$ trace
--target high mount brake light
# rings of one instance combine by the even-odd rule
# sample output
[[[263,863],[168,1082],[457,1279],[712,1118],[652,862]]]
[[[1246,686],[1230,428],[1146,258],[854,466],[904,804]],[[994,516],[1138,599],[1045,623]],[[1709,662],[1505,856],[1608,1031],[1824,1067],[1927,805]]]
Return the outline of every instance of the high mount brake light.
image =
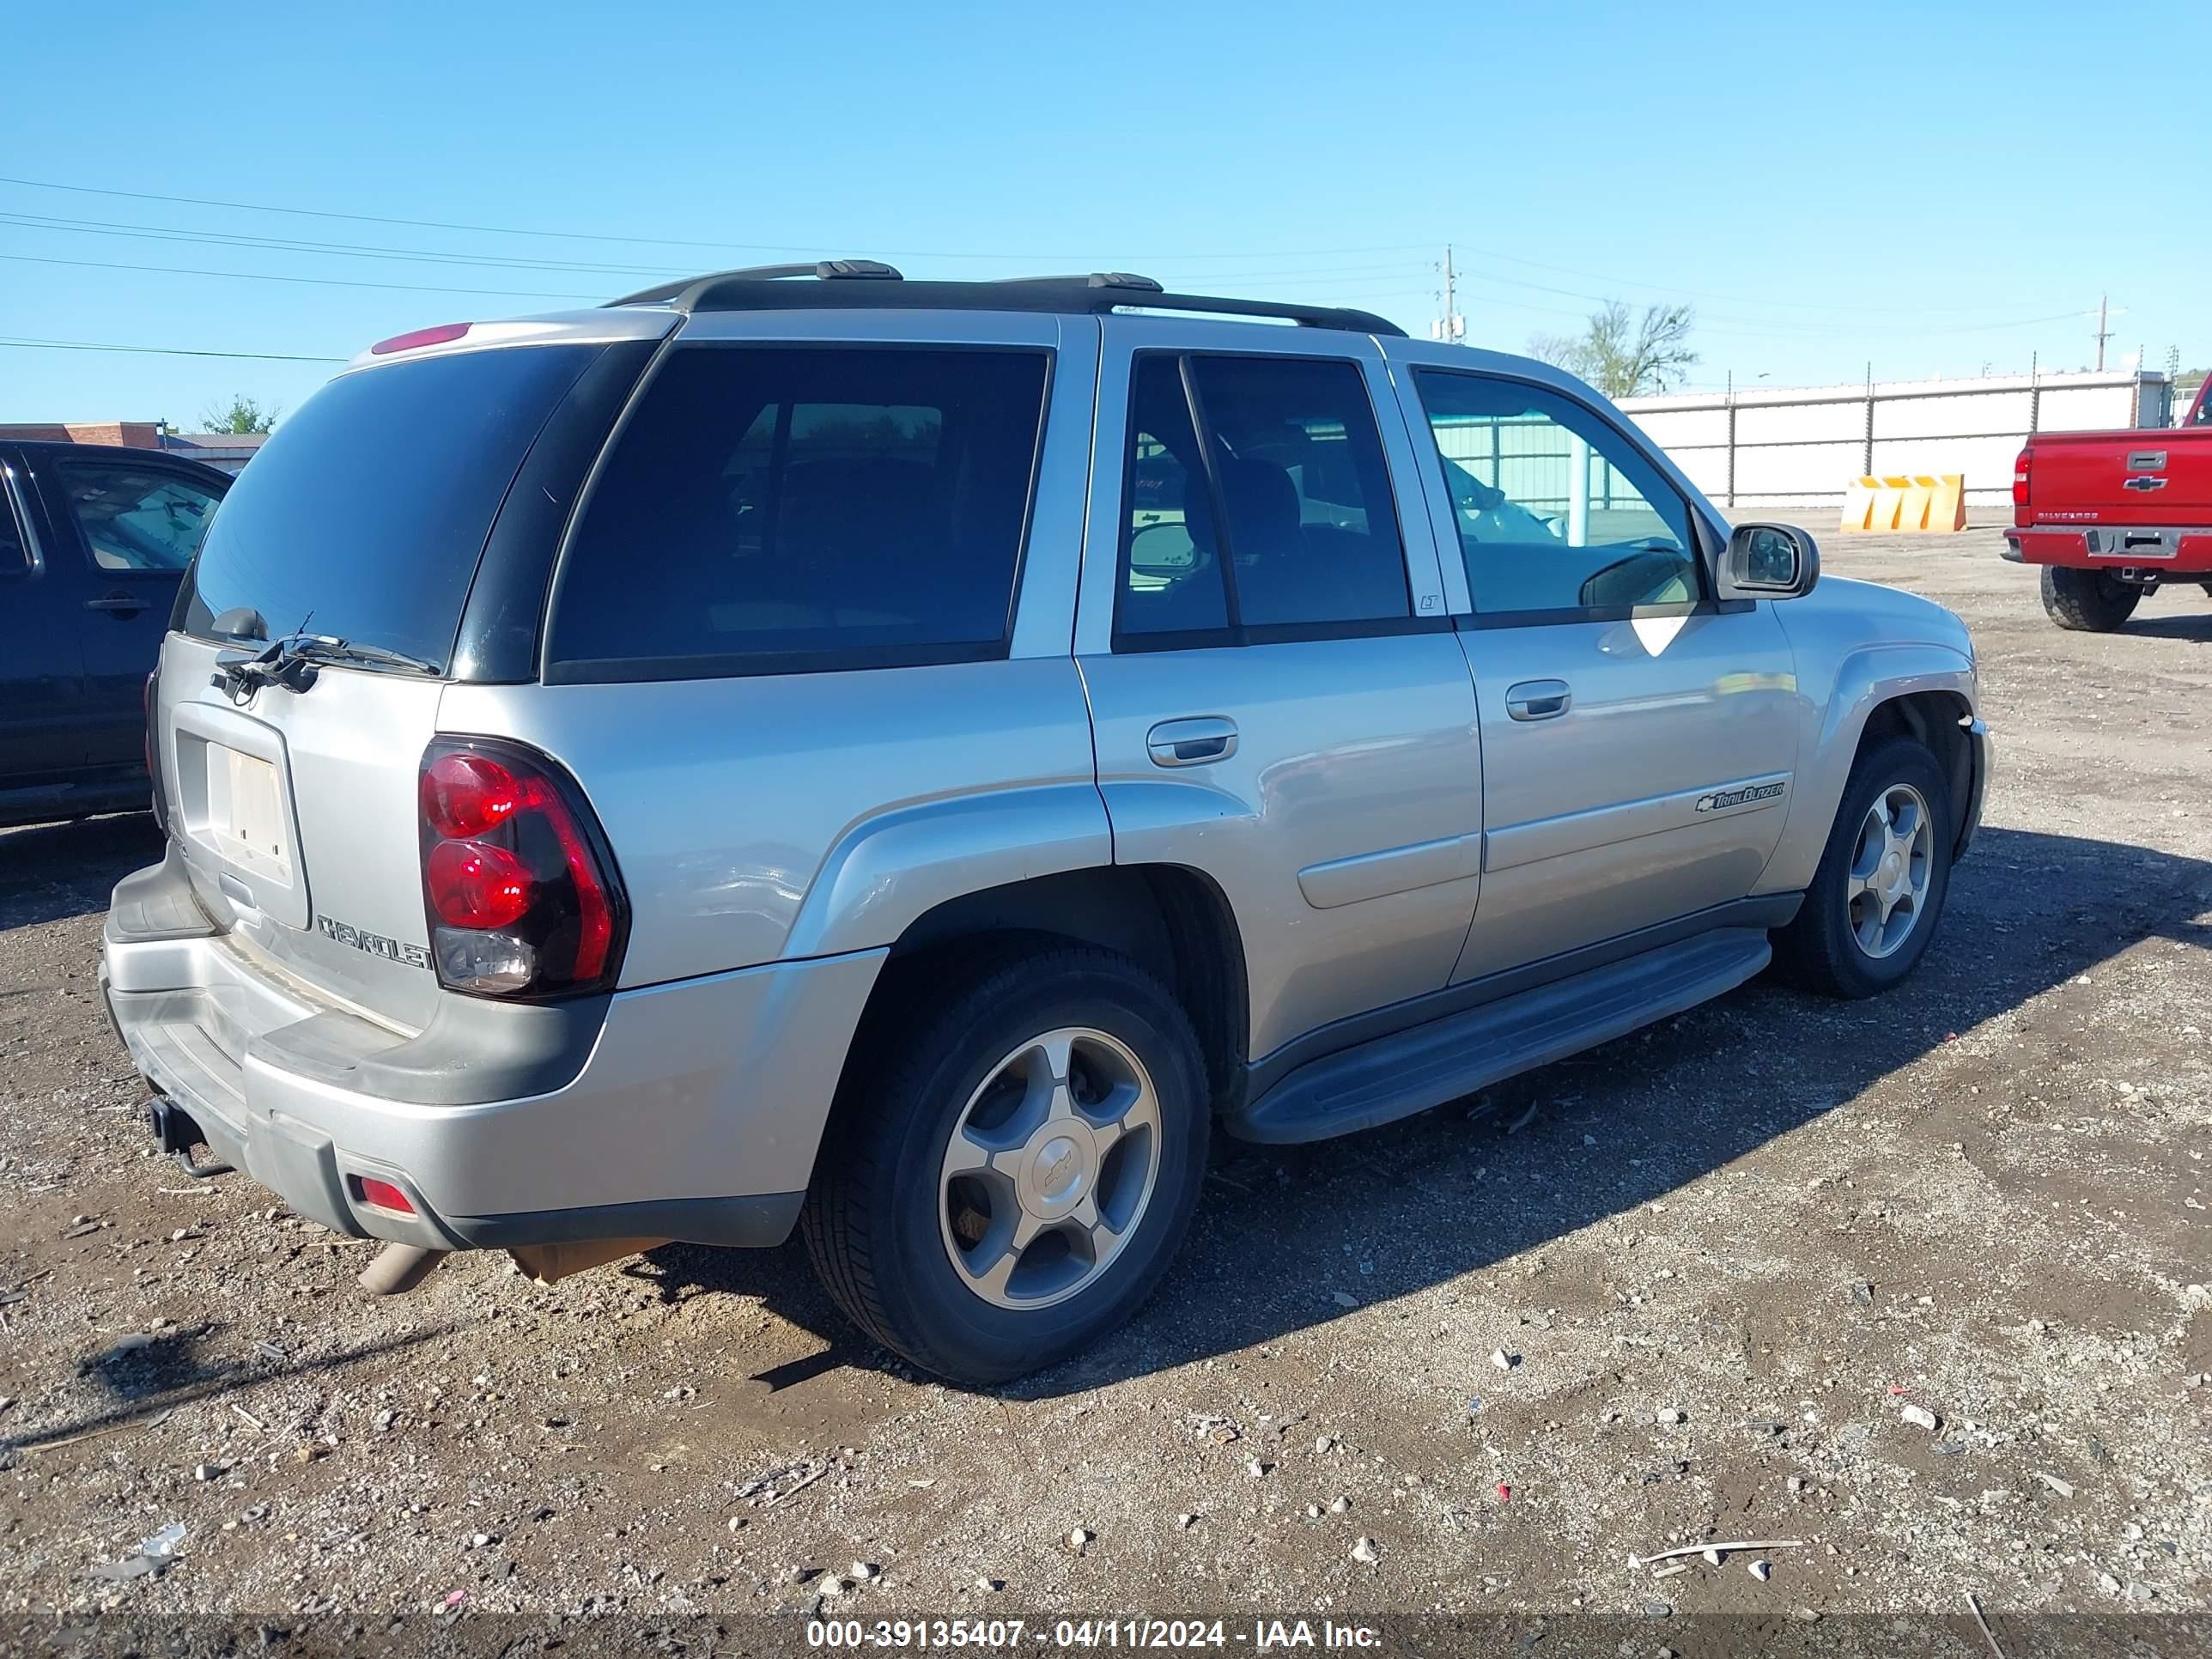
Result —
[[[426,327],[390,337],[373,344],[369,349],[370,354],[377,356],[391,355],[418,348],[450,342],[465,336],[472,325],[466,323],[457,323]]]
[[[423,891],[436,972],[444,986],[477,994],[536,1000],[590,993],[614,984],[626,938],[627,907],[610,851],[580,793],[556,763],[523,745],[500,739],[441,738],[424,754],[418,789]]]

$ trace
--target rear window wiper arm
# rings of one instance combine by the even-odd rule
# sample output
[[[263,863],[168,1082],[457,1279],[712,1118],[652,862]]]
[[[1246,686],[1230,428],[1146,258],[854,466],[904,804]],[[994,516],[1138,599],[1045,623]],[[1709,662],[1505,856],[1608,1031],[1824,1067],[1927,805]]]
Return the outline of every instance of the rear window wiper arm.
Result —
[[[405,671],[435,678],[444,672],[441,665],[390,648],[331,636],[295,634],[273,641],[257,652],[225,653],[219,656],[210,684],[222,689],[235,702],[242,702],[263,684],[277,684],[296,692],[304,692],[315,682],[319,664],[333,663]]]

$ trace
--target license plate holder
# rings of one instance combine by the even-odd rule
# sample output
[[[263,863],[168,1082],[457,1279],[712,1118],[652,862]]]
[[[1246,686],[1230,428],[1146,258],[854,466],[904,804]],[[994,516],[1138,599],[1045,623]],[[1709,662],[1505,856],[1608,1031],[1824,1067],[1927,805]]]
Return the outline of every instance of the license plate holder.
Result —
[[[212,741],[205,744],[207,831],[225,860],[251,873],[288,884],[292,877],[292,856],[281,773],[272,763]]]

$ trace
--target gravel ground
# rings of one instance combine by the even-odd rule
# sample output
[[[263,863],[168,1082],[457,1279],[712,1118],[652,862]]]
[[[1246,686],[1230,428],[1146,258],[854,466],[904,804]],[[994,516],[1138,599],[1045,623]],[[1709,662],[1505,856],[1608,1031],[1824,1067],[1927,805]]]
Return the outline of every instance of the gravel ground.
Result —
[[[143,817],[0,834],[0,1608],[16,1613],[557,1613],[1095,1616],[1203,1609],[1249,1618],[1601,1613],[1632,1620],[1631,1652],[1714,1613],[1782,1630],[1793,1617],[1960,1612],[1971,1589],[1997,1623],[2081,1609],[2203,1613],[2212,1544],[2212,1077],[2202,1029],[2212,1024],[2212,606],[2194,588],[2151,603],[2117,636],[2060,634],[1988,529],[1952,539],[1830,538],[1829,568],[1907,586],[1958,608],[1975,628],[2002,768],[1937,945],[1906,988],[1867,1005],[1821,1003],[1760,983],[1660,1027],[1405,1124],[1312,1149],[1218,1145],[1204,1212],[1166,1290],[1132,1326],[1085,1358],[1000,1394],[962,1393],[913,1376],[849,1334],[799,1255],[674,1248],[538,1289],[494,1255],[454,1257],[411,1297],[373,1301],[352,1282],[371,1247],[336,1239],[236,1176],[195,1185],[147,1149],[136,1079],[105,1023],[94,974],[107,888],[156,848]],[[1662,1577],[1631,1557],[1739,1540],[1795,1540]],[[141,1539],[182,1525],[174,1559],[129,1578]]]

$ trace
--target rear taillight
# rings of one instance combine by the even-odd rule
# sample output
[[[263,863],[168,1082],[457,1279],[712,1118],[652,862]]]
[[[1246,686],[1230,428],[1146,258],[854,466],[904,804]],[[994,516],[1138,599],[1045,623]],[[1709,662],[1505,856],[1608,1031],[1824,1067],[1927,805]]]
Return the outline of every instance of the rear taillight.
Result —
[[[2015,507],[2015,527],[2025,527],[2031,523],[2027,510],[2030,496],[2031,472],[2033,451],[2031,447],[2023,449],[2016,458],[2012,488],[2012,499]]]
[[[142,705],[144,722],[144,758],[150,785],[151,808],[157,825],[166,836],[168,825],[163,781],[158,761],[159,747],[156,732],[159,670],[148,675],[144,684]]]
[[[530,1000],[604,990],[615,983],[626,935],[626,906],[610,851],[580,791],[556,763],[519,744],[500,739],[441,738],[425,752],[419,787],[422,884],[435,970],[445,987],[472,994]]]

